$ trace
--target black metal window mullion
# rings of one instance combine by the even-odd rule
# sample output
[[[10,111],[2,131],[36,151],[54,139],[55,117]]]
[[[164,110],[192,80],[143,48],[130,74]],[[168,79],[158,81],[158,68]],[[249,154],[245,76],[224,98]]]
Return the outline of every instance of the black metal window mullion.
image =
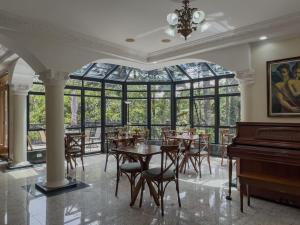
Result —
[[[101,114],[101,146],[101,151],[104,152],[105,146],[105,135],[106,129],[105,131],[106,119],[106,107],[105,90],[105,82],[101,82]]]
[[[124,84],[122,86],[122,107],[121,111],[122,115],[122,126],[127,125],[129,124],[127,124],[129,121],[129,105],[125,103],[127,100],[127,86],[128,85]]]
[[[219,87],[219,80],[217,79],[215,79],[215,101],[214,99],[215,103],[215,143],[219,143],[219,135],[220,119],[220,104]]]
[[[194,89],[193,82],[191,82],[190,91],[189,104],[190,102],[189,108],[190,106],[190,127],[193,128],[194,126]]]
[[[152,101],[151,96],[151,85],[149,84],[147,84],[147,127],[149,131],[149,138],[150,140],[152,135],[151,132],[151,125],[152,127],[151,120],[151,104],[152,106],[151,101]]]
[[[81,132],[85,132],[85,110],[86,112],[85,107],[85,92],[84,88],[82,88],[81,93]],[[82,81],[82,87],[84,87],[84,81]]]
[[[174,130],[176,129],[176,121],[177,123],[176,119],[177,115],[176,115],[177,113],[176,108],[177,108],[176,91],[176,86],[175,84],[171,84],[171,129]]]

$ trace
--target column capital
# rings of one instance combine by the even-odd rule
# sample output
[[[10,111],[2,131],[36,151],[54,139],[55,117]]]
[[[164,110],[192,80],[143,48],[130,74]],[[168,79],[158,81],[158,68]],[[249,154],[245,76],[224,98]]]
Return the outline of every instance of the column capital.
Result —
[[[48,85],[53,86],[63,85],[64,87],[66,80],[70,79],[69,78],[69,74],[66,72],[59,71],[48,69],[50,70],[46,70],[39,73],[39,78],[42,82],[43,80],[44,85]]]
[[[251,85],[255,83],[255,70],[253,69],[248,69],[244,70],[241,70],[236,72],[235,77],[239,82],[242,85]]]
[[[28,93],[32,85],[30,84],[11,84],[10,86],[11,90],[14,95],[28,95]]]

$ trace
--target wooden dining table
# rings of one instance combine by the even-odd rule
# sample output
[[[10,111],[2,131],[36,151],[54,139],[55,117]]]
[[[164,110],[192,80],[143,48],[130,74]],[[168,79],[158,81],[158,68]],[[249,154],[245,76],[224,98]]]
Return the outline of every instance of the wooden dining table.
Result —
[[[183,152],[184,152],[184,156],[179,166],[179,170],[181,173],[184,167],[185,167],[188,162],[190,158],[188,152],[190,151],[192,143],[197,140],[199,139],[199,135],[187,134],[182,134],[178,135],[172,136],[167,137],[172,140],[178,140],[182,142],[184,147]],[[193,166],[196,171],[197,171],[195,163],[191,160]]]
[[[117,185],[119,182],[118,183],[120,176],[119,169],[119,162],[120,158],[119,155],[124,155],[124,154],[130,158],[137,159],[142,167],[142,171],[149,169],[149,164],[153,155],[161,154],[161,151],[160,146],[156,145],[140,144],[138,144],[134,146],[126,146],[116,147],[111,150],[117,153]],[[141,190],[144,179],[140,176],[139,180],[133,188],[133,193],[131,197],[131,201],[130,206],[133,206],[136,200],[138,195]],[[147,181],[147,184],[149,188],[151,196],[154,198],[155,203],[159,206],[159,196],[152,183]],[[117,189],[119,187],[116,187],[116,191]]]

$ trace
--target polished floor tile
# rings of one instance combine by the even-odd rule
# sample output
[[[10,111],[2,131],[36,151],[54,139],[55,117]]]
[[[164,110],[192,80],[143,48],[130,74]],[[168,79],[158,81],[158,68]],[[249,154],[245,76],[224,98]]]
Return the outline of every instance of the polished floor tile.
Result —
[[[121,177],[118,197],[114,196],[116,176],[116,162],[111,156],[107,172],[103,172],[105,159],[104,154],[85,157],[86,170],[84,171],[79,167],[71,172],[72,176],[90,185],[86,188],[49,197],[42,195],[33,195],[27,192],[23,187],[45,178],[45,164],[39,165],[28,169],[5,172],[0,172],[0,225],[59,225],[63,224],[72,225],[80,224],[123,225],[170,225],[216,224],[237,225],[295,225],[300,224],[300,210],[298,209],[258,199],[251,198],[251,207],[245,206],[245,213],[240,213],[238,192],[234,189],[232,202],[225,199],[227,192],[227,166],[221,166],[218,158],[212,158],[212,176],[209,172],[205,161],[202,170],[203,177],[200,179],[190,167],[186,174],[180,174],[180,195],[182,207],[178,206],[175,186],[172,182],[165,191],[165,216],[161,217],[160,210],[154,203],[150,196],[148,189],[145,190],[142,208],[138,208],[138,202],[133,207],[129,207],[130,197],[130,187],[126,176]],[[151,166],[159,165],[158,158],[153,158]]]

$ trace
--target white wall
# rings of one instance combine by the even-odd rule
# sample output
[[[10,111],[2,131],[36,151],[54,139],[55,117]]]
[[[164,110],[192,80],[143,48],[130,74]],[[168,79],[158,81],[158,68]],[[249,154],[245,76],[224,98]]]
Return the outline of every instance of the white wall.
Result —
[[[270,117],[267,116],[267,79],[266,62],[268,61],[293,57],[300,56],[300,38],[293,38],[293,39],[274,41],[266,41],[251,45],[251,51],[252,65],[255,72],[255,83],[248,88],[251,93],[249,101],[249,107],[250,111],[249,116],[250,121],[261,122],[289,122],[293,123],[297,122],[300,123],[300,117],[290,118],[284,117],[286,118]]]

